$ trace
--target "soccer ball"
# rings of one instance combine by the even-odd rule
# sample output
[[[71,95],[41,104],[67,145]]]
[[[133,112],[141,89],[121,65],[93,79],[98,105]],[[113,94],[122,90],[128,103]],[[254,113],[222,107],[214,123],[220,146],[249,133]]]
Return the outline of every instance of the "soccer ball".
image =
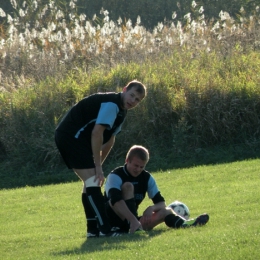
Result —
[[[186,219],[189,219],[190,215],[190,212],[188,207],[182,202],[178,201],[175,201],[173,202],[166,207],[168,207],[172,209],[177,215],[181,216]]]

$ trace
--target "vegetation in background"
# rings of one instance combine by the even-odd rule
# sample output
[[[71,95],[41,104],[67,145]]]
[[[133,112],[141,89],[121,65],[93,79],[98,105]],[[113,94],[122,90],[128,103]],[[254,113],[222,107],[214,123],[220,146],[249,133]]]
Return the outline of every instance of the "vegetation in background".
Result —
[[[207,21],[203,12],[206,7],[197,5],[194,0],[191,4],[192,12],[185,14],[180,21],[174,15],[168,22],[161,21],[151,30],[142,25],[142,17],[138,16],[137,23],[119,18],[115,21],[110,19],[110,14],[106,9],[101,10],[102,18],[98,17],[88,20],[85,14],[78,14],[75,0],[71,1],[69,5],[57,5],[52,1],[45,5],[41,5],[36,1],[24,1],[22,7],[12,0],[12,6],[16,11],[13,16],[0,9],[0,15],[4,21],[0,26],[0,107],[0,164],[1,188],[14,186],[39,184],[71,180],[72,174],[67,175],[54,143],[54,129],[60,119],[69,108],[84,96],[99,91],[120,91],[127,82],[133,79],[138,79],[148,86],[148,96],[135,111],[130,111],[124,129],[120,134],[105,167],[112,169],[132,144],[143,144],[151,151],[151,159],[154,169],[163,169],[224,161],[229,161],[259,156],[260,118],[260,78],[259,71],[260,57],[259,6],[254,7],[249,14],[241,7],[239,19],[235,19],[222,9],[217,20]]]

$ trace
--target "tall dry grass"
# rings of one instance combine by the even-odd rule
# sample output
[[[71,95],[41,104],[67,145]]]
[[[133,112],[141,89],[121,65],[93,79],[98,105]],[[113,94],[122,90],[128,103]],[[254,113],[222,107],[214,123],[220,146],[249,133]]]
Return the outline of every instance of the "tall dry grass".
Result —
[[[132,62],[141,64],[147,59],[160,59],[162,54],[167,55],[176,49],[180,51],[191,50],[195,59],[202,52],[210,53],[215,52],[224,57],[232,54],[235,47],[241,51],[259,49],[259,7],[254,11],[254,15],[247,17],[242,8],[240,21],[236,22],[226,11],[220,11],[219,20],[213,22],[205,20],[203,6],[198,6],[194,0],[192,3],[193,13],[189,13],[184,16],[185,24],[175,19],[175,13],[173,13],[171,21],[161,22],[151,31],[142,26],[141,17],[137,17],[136,23],[130,20],[125,21],[120,18],[116,21],[110,20],[108,11],[104,10],[100,11],[103,16],[103,20],[94,16],[92,21],[87,20],[84,14],[77,15],[77,0],[72,0],[66,10],[54,5],[53,1],[43,6],[37,0],[31,1],[24,1],[22,6],[18,6],[15,0],[10,0],[17,14],[14,18],[0,9],[0,16],[6,20],[1,26],[0,43],[0,63],[1,73],[0,82],[2,91],[9,91],[29,84],[28,78],[30,82],[40,81],[49,76],[62,76],[67,71],[79,66],[87,71],[94,67],[98,66],[108,70],[118,64]]]

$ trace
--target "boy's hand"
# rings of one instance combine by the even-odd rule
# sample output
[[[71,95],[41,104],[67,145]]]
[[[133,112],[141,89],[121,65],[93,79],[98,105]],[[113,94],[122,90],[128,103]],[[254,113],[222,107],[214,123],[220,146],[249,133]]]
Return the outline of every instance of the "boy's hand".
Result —
[[[94,182],[95,181],[97,180],[100,187],[102,187],[104,183],[105,179],[102,168],[102,166],[96,166],[95,171],[95,178]]]
[[[133,233],[139,229],[142,229],[142,226],[140,222],[136,219],[136,221],[132,222],[130,222],[130,231],[128,232]]]

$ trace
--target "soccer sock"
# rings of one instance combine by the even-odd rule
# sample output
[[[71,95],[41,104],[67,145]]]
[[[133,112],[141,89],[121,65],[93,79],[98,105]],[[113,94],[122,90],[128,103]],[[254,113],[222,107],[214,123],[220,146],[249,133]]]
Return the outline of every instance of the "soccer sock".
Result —
[[[125,202],[128,208],[137,219],[137,215],[136,204],[134,198],[130,198],[132,199],[125,200]],[[128,233],[130,228],[130,224],[126,218],[122,223],[120,227],[121,231],[124,232]]]
[[[130,224],[126,218],[121,224],[120,227],[120,231],[126,233],[128,233],[130,228]]]
[[[132,212],[135,217],[137,217],[137,214],[136,203],[134,199],[135,198],[130,198],[132,199],[125,200],[125,202],[130,211]]]
[[[191,219],[187,220],[182,224],[185,226],[192,226],[196,221],[196,217],[195,219]]]
[[[90,204],[92,208],[95,213],[96,218],[98,223],[99,228],[102,233],[106,233],[110,232],[111,228],[109,222],[109,220],[106,214],[104,197],[101,192],[101,187],[87,187],[86,190],[87,195],[87,199]]]
[[[203,213],[205,214],[200,215],[196,218],[192,219],[189,219],[185,221],[184,222],[182,226],[183,227],[188,227],[200,225],[205,225],[209,220],[209,215],[207,213]]]
[[[86,193],[82,193],[82,202],[84,209],[85,214],[87,222],[87,232],[92,232],[90,233],[97,232],[97,228],[96,215],[92,208],[92,207],[89,202],[87,198],[87,194]]]
[[[174,228],[180,228],[185,221],[183,218],[177,215],[171,214],[170,214],[166,216],[164,220],[165,224],[169,227]]]

